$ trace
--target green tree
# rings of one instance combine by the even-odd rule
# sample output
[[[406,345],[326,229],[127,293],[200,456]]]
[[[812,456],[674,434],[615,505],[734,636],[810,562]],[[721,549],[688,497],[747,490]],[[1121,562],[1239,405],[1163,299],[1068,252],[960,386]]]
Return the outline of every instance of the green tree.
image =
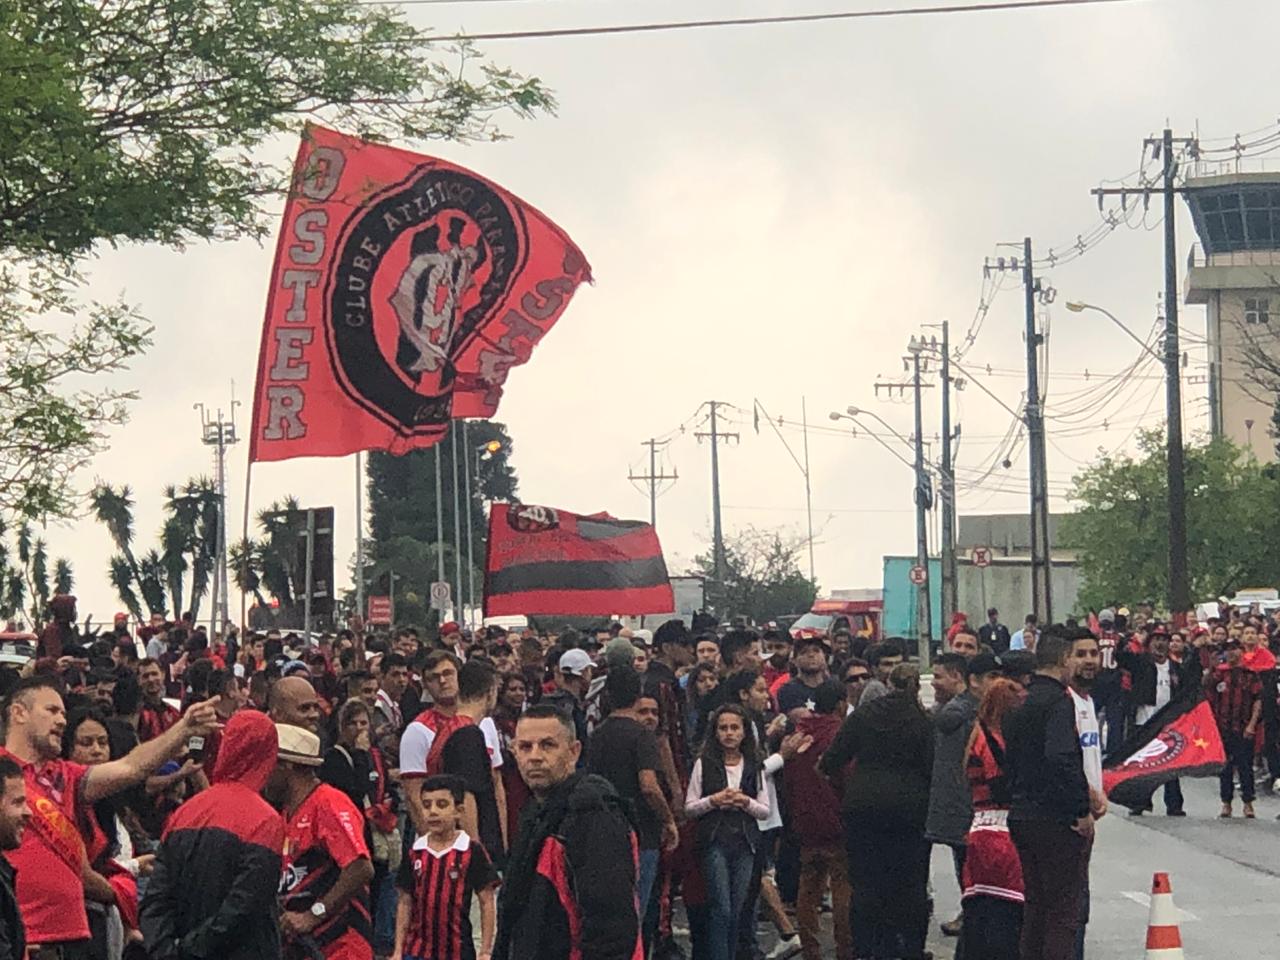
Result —
[[[367,469],[371,536],[366,542],[366,593],[379,592],[389,569],[394,569],[398,577],[410,577],[405,587],[426,598],[437,571],[436,541],[435,450],[440,450],[442,503],[446,552],[446,580],[454,580],[454,493],[453,444],[447,434],[435,448],[417,449],[399,457],[378,451],[369,455]],[[464,468],[470,475],[472,539],[475,567],[472,573],[479,595],[485,564],[488,525],[485,501],[516,501],[518,481],[509,460],[513,444],[503,423],[479,420],[467,422],[467,453],[462,451],[462,430],[458,429],[458,488],[464,484]],[[467,511],[465,494],[458,500],[464,591],[467,585],[466,556]],[[397,579],[397,620],[422,624],[414,609],[401,603],[401,581]],[[402,618],[414,612],[415,620]]]
[[[800,565],[807,542],[803,536],[792,536],[780,530],[763,530],[750,526],[725,538],[726,576],[721,601],[717,603],[717,613],[721,618],[744,617],[750,622],[759,623],[781,616],[804,613],[810,609],[818,591],[818,585],[803,574]],[[691,573],[707,578],[709,595],[714,593],[715,565],[711,549],[695,557]]]
[[[213,481],[204,477],[190,479],[183,486],[170,485],[164,489],[166,519],[159,534],[159,549],[151,549],[138,559],[133,550],[135,530],[133,493],[127,485],[118,488],[99,482],[90,493],[89,500],[94,516],[107,528],[118,551],[108,562],[108,576],[122,603],[136,619],[142,620],[142,603],[153,614],[193,612],[197,620],[202,599],[207,594],[215,563],[220,499]],[[189,589],[185,578],[189,572],[191,576]]]
[[[44,621],[49,601],[52,595],[70,593],[74,585],[73,571],[68,559],[59,558],[55,561],[52,585],[49,578],[48,557],[45,542],[34,536],[29,524],[24,521],[16,530],[16,543],[11,544],[4,523],[0,520],[0,620],[24,618],[31,624],[38,625]]]
[[[1097,610],[1110,603],[1167,597],[1168,527],[1167,461],[1163,431],[1157,430],[1140,434],[1138,456],[1105,457],[1076,476],[1071,499],[1080,506],[1063,520],[1060,545],[1076,551],[1082,574],[1081,605]],[[1251,455],[1224,438],[1186,444],[1184,449],[1189,580],[1193,601],[1214,598],[1246,586],[1277,585],[1277,563],[1280,559],[1280,480]]]
[[[0,262],[0,510],[33,519],[74,513],[73,473],[102,448],[109,428],[124,422],[133,394],[102,387],[102,376],[122,369],[150,345],[151,328],[130,304],[80,303],[78,266],[97,244],[135,242],[183,243],[264,235],[288,176],[289,135],[314,118],[367,137],[413,141],[496,138],[501,114],[527,117],[553,108],[553,99],[538,81],[485,62],[469,44],[443,42],[407,22],[395,6],[335,0],[60,0],[56,3],[0,3]]]

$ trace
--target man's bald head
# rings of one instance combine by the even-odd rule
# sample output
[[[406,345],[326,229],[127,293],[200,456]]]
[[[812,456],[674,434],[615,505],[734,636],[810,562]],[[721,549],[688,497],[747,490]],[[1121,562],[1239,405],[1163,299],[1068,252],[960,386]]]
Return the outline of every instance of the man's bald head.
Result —
[[[290,676],[279,680],[272,686],[268,700],[268,710],[270,718],[275,722],[302,727],[318,735],[320,731],[321,715],[320,704],[312,684],[305,678],[298,676]]]

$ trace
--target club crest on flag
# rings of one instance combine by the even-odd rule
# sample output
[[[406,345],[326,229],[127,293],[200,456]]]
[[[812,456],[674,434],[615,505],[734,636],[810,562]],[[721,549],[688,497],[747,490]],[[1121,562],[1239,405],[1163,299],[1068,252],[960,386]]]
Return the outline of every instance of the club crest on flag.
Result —
[[[1130,757],[1122,764],[1122,768],[1149,769],[1157,768],[1173,762],[1184,750],[1187,744],[1187,740],[1180,731],[1170,728],[1161,732],[1159,736]]]
[[[588,264],[573,242],[540,212],[485,178],[448,162],[310,126],[302,139],[278,243],[260,354],[250,458],[253,462],[304,456],[336,456],[373,448],[399,453],[438,442],[453,418],[488,418],[495,414],[509,370],[529,360],[535,346],[560,316],[580,283],[591,278]]]

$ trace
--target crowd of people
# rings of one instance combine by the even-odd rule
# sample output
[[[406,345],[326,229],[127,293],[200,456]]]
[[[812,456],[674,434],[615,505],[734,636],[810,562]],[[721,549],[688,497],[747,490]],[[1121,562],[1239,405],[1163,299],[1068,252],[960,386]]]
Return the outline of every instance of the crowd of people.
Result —
[[[928,709],[902,640],[860,637],[838,621],[824,637],[669,621],[653,632],[612,625],[551,635],[444,624],[427,639],[409,627],[384,636],[353,628],[311,641],[275,632],[210,638],[201,627],[156,619],[134,634],[121,618],[110,635],[81,638],[71,628],[24,666],[0,666],[4,728],[0,775],[0,960],[93,960],[205,958],[371,960],[675,960],[691,950],[692,960],[817,959],[825,955],[822,915],[830,909],[836,960],[928,957],[933,847],[948,848],[963,909],[940,924],[967,960],[1061,960],[1083,956],[1093,824],[1108,811],[1102,787],[1103,748],[1115,749],[1175,696],[1204,691],[1230,757],[1222,775],[1222,816],[1232,816],[1236,780],[1249,818],[1257,779],[1269,790],[1280,772],[1274,623],[1234,612],[1176,627],[1121,609],[1042,629],[1031,618],[1013,635],[993,611],[977,630],[957,615],[934,662]],[[1185,815],[1175,780],[1163,789],[1167,814]]]

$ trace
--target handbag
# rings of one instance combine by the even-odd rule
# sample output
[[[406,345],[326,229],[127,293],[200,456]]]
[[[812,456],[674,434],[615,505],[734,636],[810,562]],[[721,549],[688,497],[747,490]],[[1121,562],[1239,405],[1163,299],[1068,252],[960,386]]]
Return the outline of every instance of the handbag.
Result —
[[[374,806],[366,795],[364,799],[364,813],[370,829],[370,857],[374,863],[385,863],[389,872],[394,875],[402,862],[403,850],[403,838],[398,824],[389,831],[380,830],[374,817],[369,815]],[[344,757],[354,771],[354,760],[348,751],[340,744],[334,746]]]

